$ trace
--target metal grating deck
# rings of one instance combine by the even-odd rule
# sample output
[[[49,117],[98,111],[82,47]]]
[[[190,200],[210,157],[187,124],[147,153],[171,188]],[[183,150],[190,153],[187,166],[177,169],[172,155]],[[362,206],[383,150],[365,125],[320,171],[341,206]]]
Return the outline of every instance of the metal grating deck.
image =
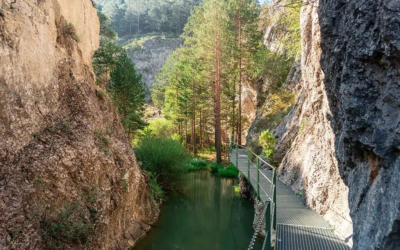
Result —
[[[278,224],[277,227],[277,243],[276,250],[286,250],[290,249],[303,250],[349,250],[349,247],[336,237],[332,229],[326,229],[320,228]]]
[[[277,179],[277,245],[276,250],[349,250],[350,248],[334,234],[333,228],[319,215],[304,205],[303,199],[296,196],[292,189]],[[248,157],[244,149],[238,149],[238,170],[248,179],[255,190],[257,190],[257,169],[255,164],[251,163],[248,170]],[[264,170],[260,170],[259,183],[260,181],[260,198],[264,203],[272,198],[272,171]],[[236,152],[233,150],[230,157],[231,162],[236,165]]]

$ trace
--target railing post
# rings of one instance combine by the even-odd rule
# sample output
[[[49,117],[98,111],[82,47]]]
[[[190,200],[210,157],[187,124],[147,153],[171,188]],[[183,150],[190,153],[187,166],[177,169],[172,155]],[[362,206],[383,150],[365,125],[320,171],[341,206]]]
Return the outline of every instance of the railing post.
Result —
[[[239,170],[238,161],[238,146],[236,143],[236,166]]]
[[[273,207],[274,205],[273,212],[274,210],[273,217],[273,229],[276,230],[277,228],[277,208],[276,204],[277,198],[276,200],[277,194],[277,187],[276,183],[277,179],[277,168],[274,168],[274,174],[273,183],[274,187],[273,200]]]
[[[271,225],[271,205],[270,207],[271,202],[269,201],[265,204],[267,207],[265,217],[266,226],[265,230],[266,244],[265,249],[267,250],[271,250],[271,232],[272,234]]]
[[[256,160],[257,170],[257,194],[259,201],[260,199],[260,195],[259,188],[260,190],[259,185],[259,164],[260,166],[259,162],[259,158],[257,156]]]
[[[250,176],[250,160],[248,156],[247,172],[248,175],[247,176],[248,181],[251,183]]]

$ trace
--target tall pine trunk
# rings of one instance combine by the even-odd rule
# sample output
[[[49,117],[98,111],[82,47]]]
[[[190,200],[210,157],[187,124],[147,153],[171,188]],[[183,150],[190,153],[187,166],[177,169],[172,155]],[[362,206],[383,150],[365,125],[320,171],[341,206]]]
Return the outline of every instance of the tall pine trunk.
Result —
[[[192,135],[192,140],[193,152],[194,156],[197,156],[197,152],[196,137],[196,113],[195,104],[196,100],[195,95],[195,85],[193,81],[192,84],[192,90],[193,94],[192,99]]]
[[[202,128],[203,130],[202,125],[202,108],[200,108],[200,115],[199,124],[200,136],[199,134],[200,138],[200,149],[202,153],[203,151],[203,135]]]
[[[238,106],[238,111],[237,130],[237,143],[241,146],[242,130],[241,118],[242,114],[242,60],[241,47],[241,43],[242,29],[240,7],[241,9],[241,1],[239,7],[238,27],[238,33],[239,33],[238,37],[239,57],[238,55],[239,63],[239,79]]]
[[[216,92],[215,101],[215,141],[216,157],[216,161],[217,163],[221,163],[221,106],[220,102],[221,96],[221,68],[220,70],[221,64],[221,44],[219,31],[217,31],[216,42],[216,75],[215,88]]]

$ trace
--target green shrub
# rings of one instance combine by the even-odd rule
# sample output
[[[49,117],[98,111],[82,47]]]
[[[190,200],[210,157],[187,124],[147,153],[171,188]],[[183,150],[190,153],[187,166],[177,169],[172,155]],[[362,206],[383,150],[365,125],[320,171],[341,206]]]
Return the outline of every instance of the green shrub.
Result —
[[[272,133],[268,130],[262,132],[259,138],[259,142],[261,146],[262,146],[264,150],[263,151],[266,157],[270,158],[268,159],[273,159],[273,157],[276,151],[275,147],[276,143],[276,141]]]
[[[187,172],[187,165],[189,164],[190,158],[188,154],[180,143],[170,138],[164,137],[157,137],[149,133],[146,133],[138,140],[137,145],[134,149],[138,160],[142,162],[142,167],[145,171],[154,173],[157,177],[157,183],[167,190],[174,191],[182,188],[185,180],[185,176]]]
[[[75,26],[71,23],[67,23],[64,28],[65,33],[70,35],[76,42],[80,42],[80,38],[78,37],[77,32]]]
[[[208,163],[207,165],[207,161],[201,159],[193,158],[189,166],[189,171],[195,171],[205,169],[207,169]]]
[[[84,215],[85,211],[85,207],[78,203],[73,205],[69,204],[65,204],[64,209],[58,212],[57,216],[54,218],[44,217],[41,219],[41,223],[42,235],[48,247],[52,249],[63,249],[65,244],[72,243],[87,246],[89,242],[90,237],[94,235],[94,226],[96,222],[92,219],[86,219]]]
[[[155,202],[157,202],[164,198],[164,192],[162,188],[157,182],[157,178],[152,172],[148,172],[148,173],[150,180],[150,191],[149,195],[151,199]]]
[[[237,178],[239,173],[237,169],[234,165],[231,165],[225,168],[218,169],[218,174],[216,175],[220,176],[232,178]]]
[[[215,162],[213,164],[209,166],[209,171],[212,173],[218,173],[220,169],[223,169],[223,166],[222,165]]]

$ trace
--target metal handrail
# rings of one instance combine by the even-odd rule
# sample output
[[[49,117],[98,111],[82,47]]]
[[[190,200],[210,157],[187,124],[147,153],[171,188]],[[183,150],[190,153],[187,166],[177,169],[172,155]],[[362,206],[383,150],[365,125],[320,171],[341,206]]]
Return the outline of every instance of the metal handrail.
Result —
[[[264,160],[258,155],[255,153],[250,149],[240,145],[236,143],[232,143],[233,145],[237,145],[237,146],[247,150],[250,152],[260,160],[264,163],[270,167],[274,169],[275,167],[270,164]]]

